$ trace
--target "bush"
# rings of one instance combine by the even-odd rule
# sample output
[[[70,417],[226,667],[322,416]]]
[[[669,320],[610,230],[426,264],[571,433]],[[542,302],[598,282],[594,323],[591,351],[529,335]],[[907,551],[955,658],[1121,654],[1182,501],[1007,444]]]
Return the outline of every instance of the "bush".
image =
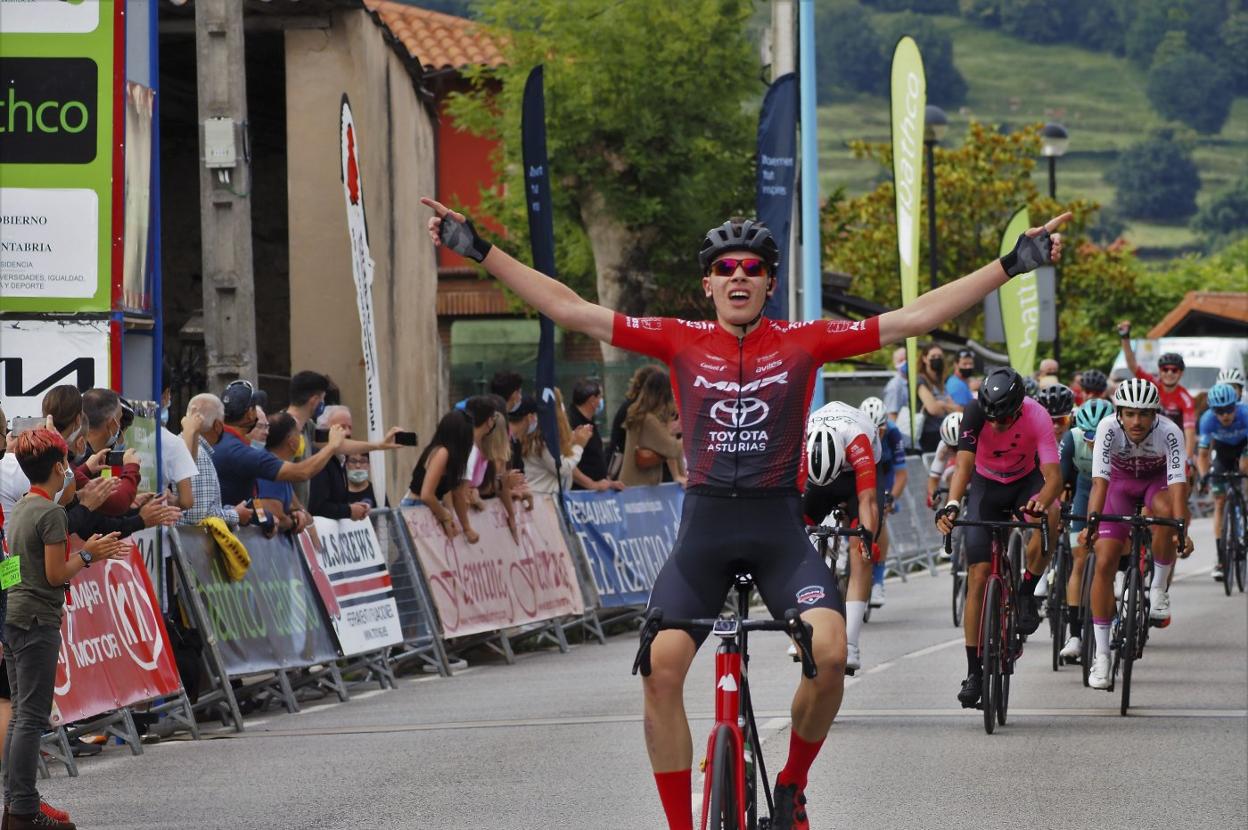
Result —
[[[1200,210],[1193,222],[1193,227],[1214,242],[1248,233],[1248,175],[1244,175],[1231,185],[1218,193]]]
[[[966,100],[967,84],[954,62],[953,42],[950,36],[929,19],[917,14],[906,14],[893,19],[882,27],[881,38],[885,47],[888,62],[896,43],[903,35],[909,35],[915,39],[921,53],[925,70],[928,102],[945,107],[957,107]]]
[[[1136,0],[1129,7],[1124,43],[1126,55],[1141,66],[1146,68],[1153,62],[1158,45],[1169,31],[1183,31],[1193,49],[1209,56],[1217,55],[1221,41],[1219,31],[1227,17],[1227,3],[1210,0]]]
[[[1238,96],[1248,95],[1248,12],[1239,12],[1229,17],[1221,28],[1220,37],[1222,48],[1219,53],[1219,63],[1228,80],[1234,94]]]
[[[1073,40],[1078,29],[1082,0],[1000,0],[1000,25],[1003,31],[1025,41],[1036,43],[1066,42]]]
[[[1195,198],[1201,186],[1199,174],[1187,147],[1175,141],[1171,132],[1162,130],[1156,135],[1137,144],[1125,151],[1105,175],[1106,180],[1116,188],[1116,205],[1123,215],[1134,218],[1161,220],[1180,220],[1192,215],[1196,210]]]
[[[865,4],[884,12],[912,12],[922,14],[959,14],[959,0],[862,0]]]
[[[1159,57],[1148,72],[1146,92],[1154,108],[1163,118],[1179,121],[1204,134],[1219,133],[1229,116],[1233,97],[1230,85],[1219,67],[1203,55],[1192,51],[1171,51]],[[1167,44],[1163,41],[1159,51]]]
[[[1094,220],[1087,228],[1088,235],[1092,241],[1099,245],[1108,245],[1114,242],[1122,236],[1126,229],[1126,222],[1118,212],[1111,208],[1103,208],[1097,212]]]
[[[867,11],[856,2],[819,3],[816,10],[815,32],[818,45],[816,60],[818,98],[822,104],[833,100],[837,90],[881,95],[888,93],[890,52],[886,55],[884,42],[876,30]]]
[[[1106,2],[1095,2],[1089,4],[1081,10],[1075,36],[1078,43],[1092,50],[1122,55],[1125,49],[1125,33],[1128,10],[1118,3]]]
[[[1000,5],[999,0],[960,0],[959,5],[961,16],[976,24],[988,28],[997,28],[1000,24]]]

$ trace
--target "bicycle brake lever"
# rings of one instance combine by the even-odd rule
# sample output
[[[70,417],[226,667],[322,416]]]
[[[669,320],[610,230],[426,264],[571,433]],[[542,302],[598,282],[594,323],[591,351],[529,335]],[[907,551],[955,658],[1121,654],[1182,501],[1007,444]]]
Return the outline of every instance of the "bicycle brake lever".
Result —
[[[812,626],[801,619],[797,609],[789,609],[786,613],[785,617],[790,635],[797,646],[801,660],[803,675],[809,679],[817,677],[817,668],[813,656],[812,634],[813,630]]]
[[[656,607],[650,609],[647,613],[640,632],[640,645],[632,667],[632,675],[637,675],[639,670],[644,678],[650,676],[652,668],[650,658],[650,648],[659,631],[662,619],[662,610]]]

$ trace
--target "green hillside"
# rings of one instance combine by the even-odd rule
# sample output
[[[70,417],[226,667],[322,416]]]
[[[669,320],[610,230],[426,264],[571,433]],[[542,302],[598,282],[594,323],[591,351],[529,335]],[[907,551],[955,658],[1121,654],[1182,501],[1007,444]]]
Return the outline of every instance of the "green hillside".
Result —
[[[1070,135],[1070,148],[1057,167],[1058,198],[1091,198],[1109,207],[1113,202],[1113,190],[1101,177],[1120,151],[1162,124],[1145,96],[1145,72],[1125,59],[1071,45],[1034,45],[949,15],[930,18],[953,37],[955,63],[970,87],[966,105],[948,114],[951,126],[946,141],[960,141],[969,119],[990,123],[1021,124],[1053,120],[1064,124]],[[852,195],[871,189],[882,173],[874,162],[853,159],[847,145],[850,140],[888,141],[890,124],[887,98],[861,95],[820,107],[821,190],[825,196],[843,184]],[[1238,98],[1221,134],[1195,137],[1194,157],[1204,183],[1198,199],[1201,205],[1243,172],[1248,162],[1248,99]],[[1187,226],[1130,222],[1126,237],[1146,255],[1169,257],[1199,241]],[[1037,187],[1047,192],[1047,166],[1039,165]]]

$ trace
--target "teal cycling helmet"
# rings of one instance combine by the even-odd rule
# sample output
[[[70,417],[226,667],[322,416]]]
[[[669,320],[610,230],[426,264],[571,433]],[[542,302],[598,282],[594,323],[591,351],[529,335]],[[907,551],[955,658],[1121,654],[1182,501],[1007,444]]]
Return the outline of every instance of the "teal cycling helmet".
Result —
[[[1086,402],[1075,412],[1075,426],[1086,434],[1094,433],[1102,420],[1114,412],[1114,407],[1109,401],[1102,399],[1093,399]]]
[[[1208,406],[1212,408],[1220,408],[1233,405],[1238,402],[1238,397],[1230,384],[1226,383],[1218,383],[1209,390],[1207,397]]]

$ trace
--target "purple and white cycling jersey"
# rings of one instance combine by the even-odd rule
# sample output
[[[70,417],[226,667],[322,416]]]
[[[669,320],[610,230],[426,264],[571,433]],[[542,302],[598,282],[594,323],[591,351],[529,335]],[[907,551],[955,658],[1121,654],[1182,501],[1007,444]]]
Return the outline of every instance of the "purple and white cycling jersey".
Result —
[[[1093,451],[1093,477],[1109,480],[1112,472],[1118,476],[1139,479],[1165,479],[1166,486],[1185,482],[1184,437],[1180,428],[1170,418],[1158,417],[1154,427],[1138,445],[1131,441],[1116,418],[1107,417],[1100,422],[1096,433]]]

